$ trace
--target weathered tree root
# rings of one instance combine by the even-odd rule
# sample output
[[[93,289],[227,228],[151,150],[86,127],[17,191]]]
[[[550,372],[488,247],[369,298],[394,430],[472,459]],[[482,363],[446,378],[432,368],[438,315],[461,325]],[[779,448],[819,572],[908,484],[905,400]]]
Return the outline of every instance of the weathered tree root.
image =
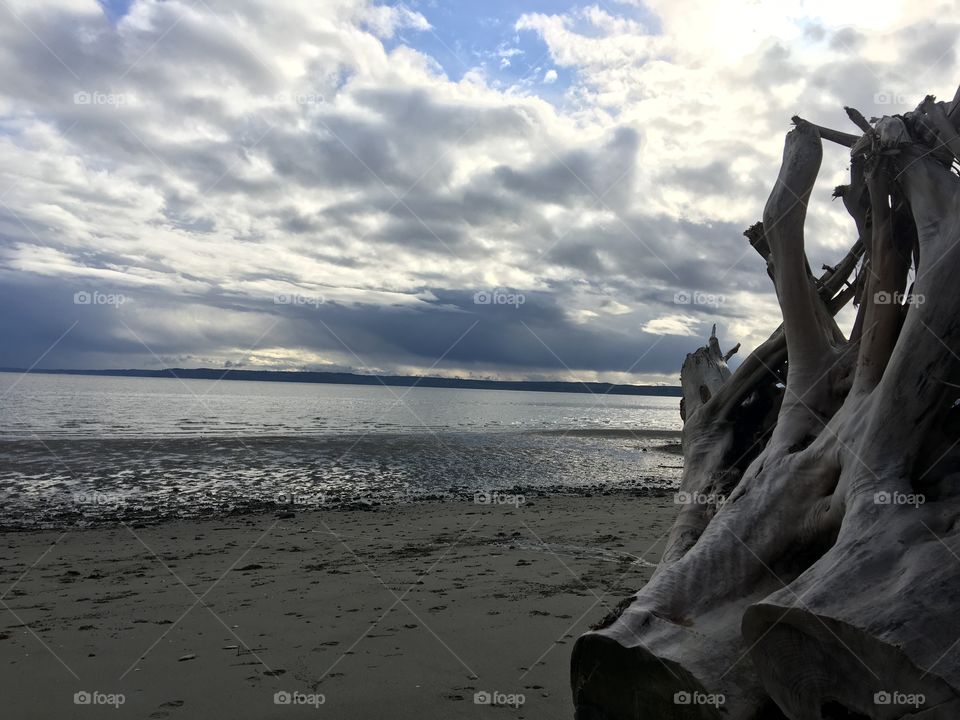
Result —
[[[825,703],[856,717],[901,718],[925,707],[922,718],[960,718],[960,701],[955,692],[956,662],[939,639],[949,636],[956,626],[956,607],[931,589],[955,587],[957,562],[948,548],[924,527],[942,508],[888,506],[879,510],[870,496],[861,499],[862,508],[852,510],[866,525],[845,531],[845,536],[817,564],[814,571],[745,610],[742,632],[763,685],[790,717],[822,717]],[[884,693],[925,698],[922,703],[905,702],[877,703]]]
[[[768,265],[785,323],[731,374],[714,333],[705,347],[688,356],[682,371],[685,469],[679,497],[684,500],[659,567],[618,618],[577,640],[572,657],[571,681],[578,718],[641,719],[822,720],[826,718],[959,718],[960,714],[960,472],[960,294],[956,288],[960,259],[960,183],[950,166],[960,152],[960,102],[938,103],[928,97],[915,112],[868,122],[856,110],[847,110],[862,136],[821,128],[797,118],[786,140],[782,169],[759,224],[745,233]],[[845,259],[814,279],[804,253],[803,224],[822,155],[822,138],[852,147],[851,183],[836,190],[854,220],[859,238]],[[851,298],[860,307],[849,339],[836,326],[832,317]],[[858,262],[863,266],[857,281],[848,281]],[[917,276],[907,289],[910,268]]]

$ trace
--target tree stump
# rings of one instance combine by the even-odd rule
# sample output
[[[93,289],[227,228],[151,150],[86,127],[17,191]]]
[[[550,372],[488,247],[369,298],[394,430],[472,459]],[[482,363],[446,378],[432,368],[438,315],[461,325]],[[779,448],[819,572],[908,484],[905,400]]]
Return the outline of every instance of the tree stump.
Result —
[[[679,497],[683,501],[656,573],[605,626],[580,636],[572,653],[571,678],[576,717],[582,720],[706,720],[960,718],[960,289],[960,181],[953,165],[960,152],[960,106],[927,97],[914,112],[867,121],[857,110],[847,110],[859,134],[821,128],[797,117],[786,138],[781,170],[759,223],[744,233],[767,264],[784,323],[731,374],[713,330],[706,346],[688,356],[681,370],[684,470]],[[818,278],[811,273],[804,249],[804,226],[810,195],[820,168],[823,139],[851,147],[850,183],[835,190],[855,222],[856,240],[846,257]],[[851,299],[859,310],[848,338],[834,322],[834,315]]]

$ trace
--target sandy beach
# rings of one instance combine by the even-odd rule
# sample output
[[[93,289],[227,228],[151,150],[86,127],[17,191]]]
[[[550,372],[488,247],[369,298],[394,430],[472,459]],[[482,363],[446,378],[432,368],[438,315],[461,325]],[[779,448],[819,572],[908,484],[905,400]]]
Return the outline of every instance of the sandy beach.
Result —
[[[648,579],[676,510],[671,493],[641,492],[575,497],[499,497],[500,503],[430,502],[385,506],[369,511],[325,510],[106,527],[86,530],[9,532],[0,536],[0,656],[4,679],[4,717],[26,720],[45,718],[350,718],[431,719],[505,717],[545,719],[571,717],[568,668],[571,641]]]

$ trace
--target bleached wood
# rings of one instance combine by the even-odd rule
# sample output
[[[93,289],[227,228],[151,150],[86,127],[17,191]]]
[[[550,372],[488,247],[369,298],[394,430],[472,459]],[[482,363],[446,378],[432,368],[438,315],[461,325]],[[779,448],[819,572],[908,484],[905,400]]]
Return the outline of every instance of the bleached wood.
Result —
[[[581,720],[727,719],[732,720],[818,720],[844,718],[951,720],[960,716],[960,638],[956,617],[960,601],[960,396],[960,293],[955,290],[960,263],[960,185],[939,147],[951,139],[943,120],[953,125],[956,100],[947,108],[938,105],[871,123],[850,113],[866,135],[851,142],[851,183],[837,190],[854,221],[858,241],[844,259],[816,281],[810,275],[803,248],[803,223],[820,160],[821,129],[800,120],[788,136],[780,175],[759,225],[747,235],[769,266],[785,322],[731,374],[715,336],[684,363],[684,474],[680,491],[698,499],[681,505],[661,563],[650,582],[630,599],[620,615],[576,641],[571,667],[574,702]],[[861,305],[853,334],[844,339],[831,316],[856,293]],[[722,706],[676,704],[676,692],[721,693],[726,699]],[[877,702],[876,693],[922,694],[917,708]],[[877,299],[904,292],[911,263],[915,274],[910,304]],[[862,257],[859,282],[848,278]],[[913,504],[883,498],[913,498]]]

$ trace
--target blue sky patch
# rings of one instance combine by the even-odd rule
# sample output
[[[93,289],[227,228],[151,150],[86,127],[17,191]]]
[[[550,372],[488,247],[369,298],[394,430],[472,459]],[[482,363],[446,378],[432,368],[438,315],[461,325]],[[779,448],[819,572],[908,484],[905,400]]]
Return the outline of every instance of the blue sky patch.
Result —
[[[98,0],[98,4],[102,7],[109,20],[113,23],[119,22],[129,11],[131,5],[133,4],[134,0]]]

